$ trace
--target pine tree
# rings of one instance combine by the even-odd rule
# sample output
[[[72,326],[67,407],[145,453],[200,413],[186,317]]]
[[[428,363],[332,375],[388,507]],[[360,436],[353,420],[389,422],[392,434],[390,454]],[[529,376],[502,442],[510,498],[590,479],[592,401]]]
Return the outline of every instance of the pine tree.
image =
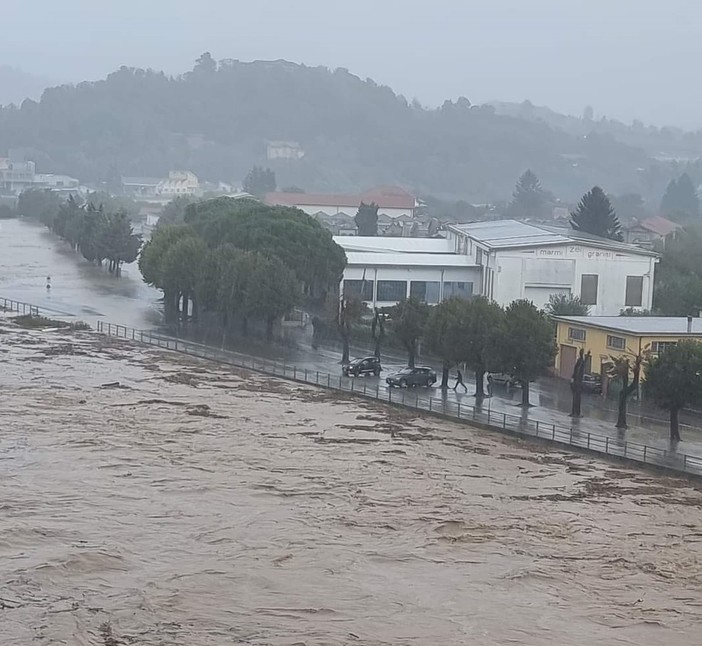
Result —
[[[528,169],[520,176],[513,194],[513,198],[509,206],[510,213],[516,216],[528,218],[541,217],[544,215],[547,199],[544,191],[537,177],[532,171]]]
[[[578,231],[622,242],[623,236],[620,222],[607,196],[600,187],[595,186],[584,195],[578,204],[576,211],[571,213],[571,227]]]
[[[698,197],[692,181],[687,173],[683,173],[678,180],[672,179],[669,183],[661,203],[661,212],[666,215],[680,215],[693,218],[699,216],[700,205]]]
[[[366,204],[362,201],[354,219],[357,227],[359,236],[378,236],[378,205],[374,203]]]
[[[248,193],[257,197],[262,198],[268,193],[276,191],[276,177],[274,172],[269,168],[254,166],[249,172],[243,182],[243,190]]]

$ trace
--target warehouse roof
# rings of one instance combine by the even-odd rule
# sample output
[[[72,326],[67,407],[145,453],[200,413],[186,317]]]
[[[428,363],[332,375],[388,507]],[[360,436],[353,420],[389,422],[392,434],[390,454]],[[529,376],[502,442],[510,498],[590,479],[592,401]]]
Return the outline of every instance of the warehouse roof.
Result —
[[[684,336],[689,334],[693,336],[702,336],[702,318],[693,317],[691,323],[691,331],[688,333],[688,319],[684,317],[632,316],[553,316],[554,320],[561,321],[587,327],[594,327],[624,333],[642,336]]]
[[[454,254],[454,244],[444,238],[393,237],[379,236],[375,237],[363,236],[335,236],[333,240],[348,252],[394,253],[449,254]]]
[[[464,234],[491,249],[502,249],[561,245],[574,243],[639,255],[656,256],[654,252],[636,246],[565,228],[535,224],[513,220],[500,220],[452,225],[448,227],[453,231]]]

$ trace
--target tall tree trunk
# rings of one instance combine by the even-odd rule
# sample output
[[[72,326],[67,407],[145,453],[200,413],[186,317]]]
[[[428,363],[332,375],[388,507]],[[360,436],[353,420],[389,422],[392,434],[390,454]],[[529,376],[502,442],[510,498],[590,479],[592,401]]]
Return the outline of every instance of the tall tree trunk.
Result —
[[[582,415],[581,409],[582,399],[583,384],[586,361],[583,349],[581,347],[578,357],[576,361],[571,379],[572,403],[571,412],[570,416],[574,418],[580,418]],[[589,351],[587,356],[590,356]]]
[[[349,337],[348,333],[342,333],[342,358],[341,362],[344,366],[350,362],[350,356]]]
[[[270,342],[273,340],[273,334],[275,319],[275,317],[269,316],[266,320],[266,340]]]
[[[521,406],[528,407],[530,406],[529,386],[529,382],[530,381],[526,380],[521,381],[522,393],[522,397]]]
[[[483,368],[475,370],[476,389],[475,396],[477,398],[485,398],[484,385],[485,370]]]
[[[164,291],[164,311],[166,322],[171,323],[178,319],[178,292]]]
[[[576,381],[571,384],[572,394],[572,405],[571,412],[570,416],[576,418],[582,417],[581,407],[582,401],[582,384]]]
[[[450,366],[448,362],[444,361],[442,365],[442,379],[440,389],[447,392],[449,385],[449,378]]]
[[[414,343],[409,343],[411,344],[407,344],[408,356],[408,367],[413,368],[415,367],[415,360],[416,348]]]
[[[679,428],[679,409],[670,409],[670,441],[675,444],[681,440]]]
[[[618,399],[618,416],[616,426],[616,428],[624,430],[628,428],[627,419],[627,411],[628,395],[625,387],[619,394]]]

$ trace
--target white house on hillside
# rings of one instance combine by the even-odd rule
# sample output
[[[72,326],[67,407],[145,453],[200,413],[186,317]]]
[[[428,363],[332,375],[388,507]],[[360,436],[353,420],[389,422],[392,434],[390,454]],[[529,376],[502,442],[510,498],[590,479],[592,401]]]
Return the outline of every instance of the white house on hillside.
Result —
[[[344,294],[357,293],[372,306],[387,306],[409,296],[415,296],[428,303],[436,303],[453,295],[463,296],[484,295],[505,306],[516,299],[528,299],[540,308],[546,305],[551,294],[574,294],[590,307],[591,315],[616,316],[625,308],[651,309],[656,255],[649,250],[572,231],[507,220],[496,222],[481,222],[450,226],[446,239],[399,238],[335,237],[335,241],[345,249],[348,261],[342,287]]]

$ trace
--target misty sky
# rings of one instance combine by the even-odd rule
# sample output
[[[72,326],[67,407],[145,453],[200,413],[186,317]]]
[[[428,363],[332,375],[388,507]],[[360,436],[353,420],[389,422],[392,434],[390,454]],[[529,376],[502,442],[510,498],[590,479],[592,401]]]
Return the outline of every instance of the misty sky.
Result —
[[[190,68],[197,55],[208,49],[216,59],[286,59],[311,65],[345,67],[362,77],[369,76],[431,106],[464,94],[473,102],[492,100],[521,101],[526,99],[577,115],[590,103],[598,115],[691,127],[702,127],[702,86],[698,81],[698,63],[702,58],[702,1],[681,0],[296,0],[36,0],[29,2],[3,2],[0,62],[64,82],[100,78],[121,65],[158,68],[174,74]]]

